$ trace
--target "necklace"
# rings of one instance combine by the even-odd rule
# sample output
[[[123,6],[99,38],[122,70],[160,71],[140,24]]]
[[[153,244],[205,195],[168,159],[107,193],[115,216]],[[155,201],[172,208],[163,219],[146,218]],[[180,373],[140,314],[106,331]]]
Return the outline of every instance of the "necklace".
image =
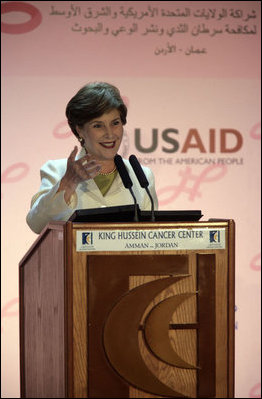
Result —
[[[99,175],[106,176],[113,174],[116,170],[116,167],[114,167],[114,168],[111,172],[103,173],[100,172]]]

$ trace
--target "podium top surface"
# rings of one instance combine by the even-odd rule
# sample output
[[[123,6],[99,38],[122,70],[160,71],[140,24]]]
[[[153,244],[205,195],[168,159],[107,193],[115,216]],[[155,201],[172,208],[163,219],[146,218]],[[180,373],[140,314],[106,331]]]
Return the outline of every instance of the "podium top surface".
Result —
[[[86,223],[93,222],[130,222],[134,221],[135,209],[135,205],[128,205],[124,206],[104,207],[101,208],[87,209],[76,210],[69,219],[69,221],[74,222]],[[145,222],[154,220],[156,222],[181,222],[188,221],[190,222],[197,221],[203,216],[201,210],[157,210],[153,212],[151,211],[141,211],[137,205],[136,213],[137,211],[137,222]]]

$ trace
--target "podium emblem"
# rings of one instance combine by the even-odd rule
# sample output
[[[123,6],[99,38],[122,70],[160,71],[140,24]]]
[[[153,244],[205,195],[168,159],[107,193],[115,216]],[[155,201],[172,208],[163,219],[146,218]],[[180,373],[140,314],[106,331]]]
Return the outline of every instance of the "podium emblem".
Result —
[[[111,365],[122,377],[132,385],[153,394],[176,397],[184,397],[183,394],[172,389],[160,381],[148,368],[141,355],[138,338],[138,332],[140,328],[141,319],[150,302],[154,299],[157,294],[170,285],[188,276],[177,276],[157,280],[142,285],[133,289],[120,299],[111,311],[107,318],[104,329],[104,345],[106,354]],[[173,314],[178,306],[184,301],[197,294],[195,293],[186,293],[169,297],[153,307],[145,319],[143,330],[143,339],[153,355],[160,359],[161,361],[177,367],[188,369],[197,369],[196,365],[190,364],[180,357],[173,348],[169,336],[169,324]],[[119,320],[125,320],[125,323],[120,323]]]

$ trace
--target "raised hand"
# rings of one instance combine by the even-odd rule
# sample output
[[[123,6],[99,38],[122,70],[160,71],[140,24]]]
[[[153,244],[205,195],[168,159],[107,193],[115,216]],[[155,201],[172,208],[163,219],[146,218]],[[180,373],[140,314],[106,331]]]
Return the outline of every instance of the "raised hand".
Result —
[[[65,201],[69,202],[70,198],[75,191],[79,183],[86,180],[94,178],[99,172],[101,168],[101,165],[97,163],[97,161],[89,154],[86,155],[78,160],[74,160],[78,150],[77,146],[75,146],[73,151],[70,154],[67,161],[67,168],[65,174],[61,180],[60,185],[58,191],[65,191]]]

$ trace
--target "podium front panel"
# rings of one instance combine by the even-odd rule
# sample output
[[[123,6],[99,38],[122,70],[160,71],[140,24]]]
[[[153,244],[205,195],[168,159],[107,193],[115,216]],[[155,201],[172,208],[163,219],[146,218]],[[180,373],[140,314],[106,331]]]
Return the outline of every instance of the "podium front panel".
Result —
[[[234,386],[234,222],[214,222],[147,224],[72,224],[70,232],[72,264],[72,349],[71,396],[80,397],[233,397]],[[83,234],[83,241],[91,246],[92,233],[98,231],[133,231],[135,227],[137,231],[189,229],[207,229],[213,233],[224,229],[225,235],[225,248],[193,249],[125,251],[78,250],[77,235]]]
[[[234,396],[234,222],[229,220],[187,223],[85,223],[59,222],[48,225],[19,264],[20,310],[20,345],[21,397],[125,398],[190,397],[226,398]]]

